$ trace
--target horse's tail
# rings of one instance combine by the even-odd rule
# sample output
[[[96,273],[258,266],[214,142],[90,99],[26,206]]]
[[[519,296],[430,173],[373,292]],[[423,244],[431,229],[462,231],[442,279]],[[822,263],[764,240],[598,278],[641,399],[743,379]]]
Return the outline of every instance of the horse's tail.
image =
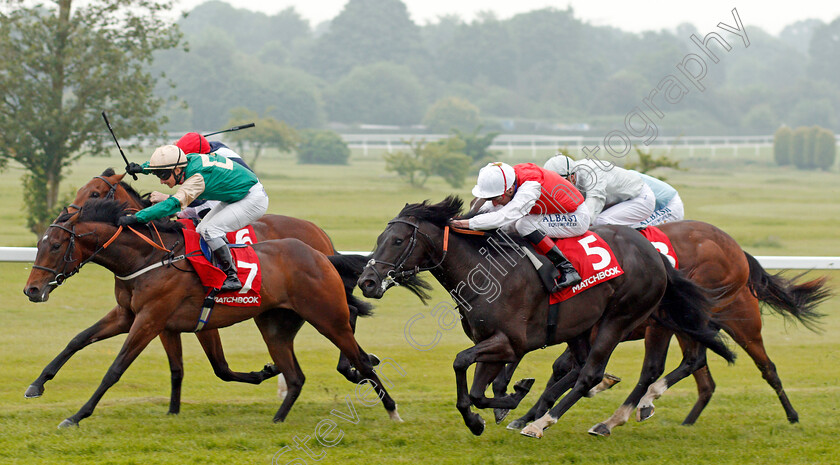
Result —
[[[719,328],[711,319],[711,311],[716,303],[709,296],[709,291],[699,286],[685,277],[682,272],[675,269],[665,257],[661,256],[667,271],[668,281],[665,293],[660,303],[660,316],[657,321],[672,330],[685,334],[713,351],[732,364],[735,359],[735,355],[726,345],[720,335]]]
[[[819,331],[819,319],[825,315],[816,311],[816,307],[825,300],[831,297],[833,293],[826,285],[827,277],[822,277],[800,284],[795,283],[804,273],[789,279],[783,278],[780,274],[770,275],[750,253],[744,252],[749,264],[749,276],[748,285],[751,292],[759,301],[788,319],[795,319],[802,323],[805,327],[815,332]]]
[[[336,254],[328,256],[328,258],[338,272],[344,285],[346,296],[350,309],[355,315],[364,317],[372,315],[373,305],[356,297],[352,294],[357,284],[358,279],[365,267],[370,257],[368,256],[354,254],[348,255]]]

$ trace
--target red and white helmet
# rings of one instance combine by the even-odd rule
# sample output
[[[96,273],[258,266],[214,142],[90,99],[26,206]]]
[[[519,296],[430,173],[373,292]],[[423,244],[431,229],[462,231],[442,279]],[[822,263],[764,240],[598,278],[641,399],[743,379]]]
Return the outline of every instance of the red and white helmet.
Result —
[[[471,190],[474,197],[487,199],[499,196],[512,187],[515,181],[515,171],[510,165],[500,162],[494,162],[487,165],[480,170],[478,176],[476,186]]]

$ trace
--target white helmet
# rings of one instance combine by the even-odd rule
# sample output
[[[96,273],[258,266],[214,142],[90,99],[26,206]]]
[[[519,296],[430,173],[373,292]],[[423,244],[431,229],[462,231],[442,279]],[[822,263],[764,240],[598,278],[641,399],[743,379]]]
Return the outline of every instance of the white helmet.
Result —
[[[550,159],[544,164],[544,168],[555,172],[565,177],[568,176],[574,172],[576,162],[570,158],[562,154],[558,154]]]
[[[149,170],[165,170],[186,165],[188,160],[183,151],[178,147],[174,145],[165,145],[157,148],[152,155],[150,159],[149,166]]]
[[[515,177],[515,171],[511,166],[505,163],[495,162],[487,165],[480,170],[478,176],[476,186],[471,190],[474,197],[485,199],[496,197],[502,194],[514,185]]]

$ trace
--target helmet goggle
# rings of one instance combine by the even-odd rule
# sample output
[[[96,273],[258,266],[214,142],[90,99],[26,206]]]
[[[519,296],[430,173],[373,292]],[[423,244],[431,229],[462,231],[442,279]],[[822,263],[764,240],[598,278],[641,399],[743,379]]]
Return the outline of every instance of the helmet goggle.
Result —
[[[172,174],[173,169],[165,169],[161,170],[155,170],[151,172],[161,180],[165,180],[169,178]]]

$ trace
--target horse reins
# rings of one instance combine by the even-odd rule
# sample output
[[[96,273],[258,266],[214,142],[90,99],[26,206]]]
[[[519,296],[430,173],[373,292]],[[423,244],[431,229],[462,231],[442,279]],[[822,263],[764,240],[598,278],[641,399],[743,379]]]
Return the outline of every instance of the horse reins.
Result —
[[[411,237],[408,245],[394,263],[374,259],[370,259],[365,268],[372,267],[377,264],[382,264],[393,268],[383,277],[376,268],[371,268],[383,285],[389,287],[394,284],[399,285],[402,280],[412,277],[421,272],[431,270],[439,267],[442,263],[447,255],[450,226],[445,226],[444,230],[443,247],[440,259],[434,265],[426,267],[415,266],[414,268],[403,270],[404,264],[411,255],[416,247],[418,242],[417,237],[418,232],[429,241],[433,248],[435,247],[435,242],[429,235],[419,229],[419,225],[414,222],[400,218],[395,218],[388,223],[389,226],[395,223],[401,223],[409,225],[413,228]]]

